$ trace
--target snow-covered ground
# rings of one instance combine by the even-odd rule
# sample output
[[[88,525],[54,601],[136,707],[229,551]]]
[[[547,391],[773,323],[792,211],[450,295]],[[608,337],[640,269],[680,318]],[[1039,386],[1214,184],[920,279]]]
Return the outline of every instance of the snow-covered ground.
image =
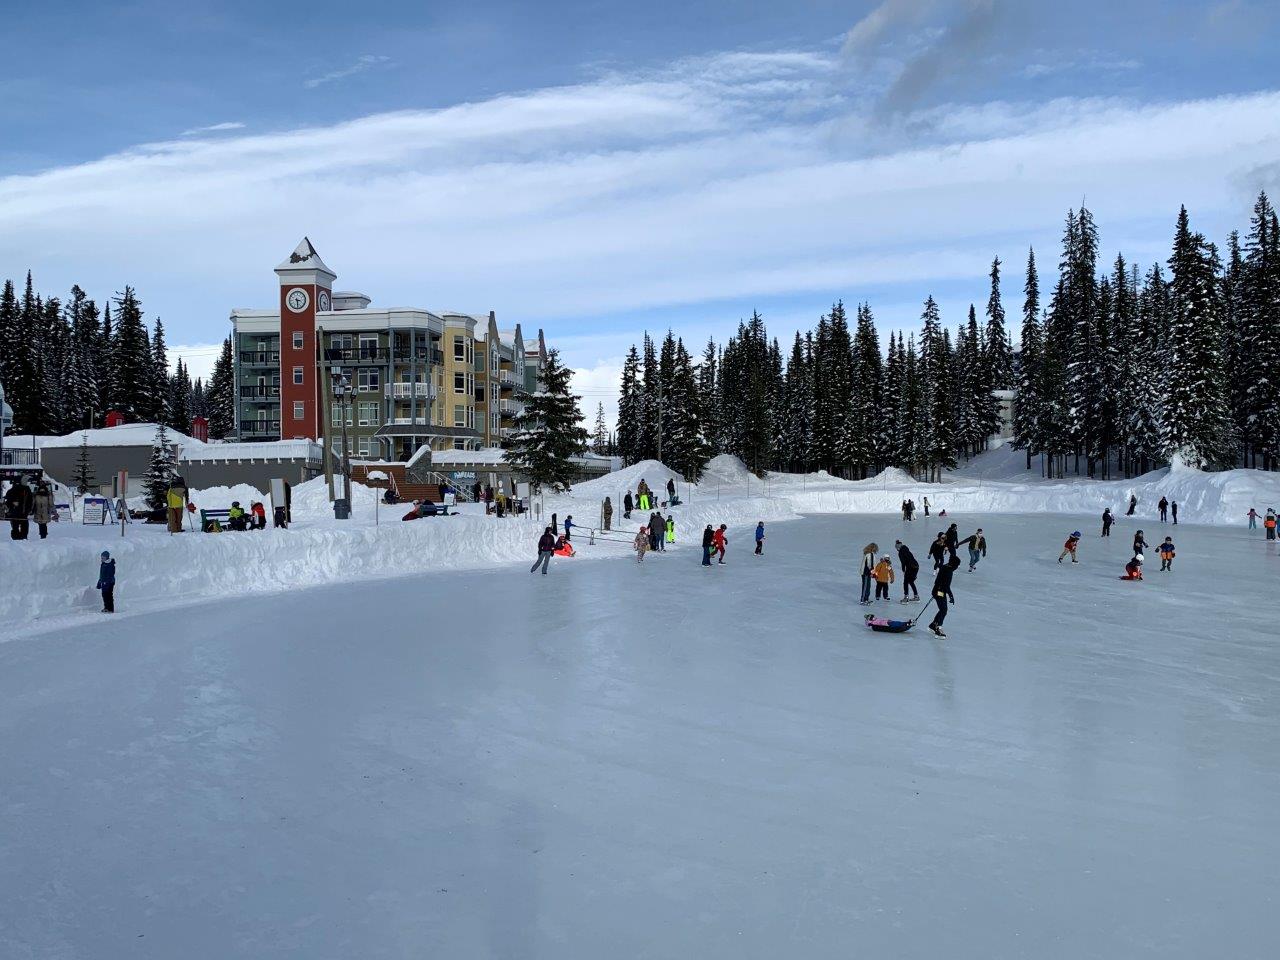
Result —
[[[599,525],[603,497],[613,498],[616,534],[596,556],[624,555],[641,518],[622,519],[622,495],[643,477],[658,492],[674,476],[684,503],[674,511],[681,541],[695,541],[704,525],[726,523],[741,537],[759,520],[780,521],[813,514],[840,513],[897,515],[903,498],[930,499],[934,511],[998,514],[1036,512],[1099,515],[1106,505],[1122,515],[1131,494],[1139,496],[1138,516],[1152,522],[1161,495],[1179,501],[1182,522],[1243,526],[1248,508],[1280,507],[1280,474],[1241,470],[1210,474],[1187,469],[1165,469],[1131,481],[1043,481],[1037,472],[1021,470],[1022,454],[1004,449],[984,454],[939,484],[920,484],[901,471],[891,469],[865,481],[846,481],[823,474],[754,476],[736,459],[724,456],[713,459],[699,485],[686,485],[660,462],[648,461],[576,486],[570,495],[544,497],[538,504],[539,515],[499,520],[465,504],[460,516],[399,522],[407,506],[375,508],[376,492],[356,484],[353,495],[353,519],[335,522],[323,480],[317,479],[294,489],[294,526],[288,531],[169,536],[162,526],[131,525],[122,539],[118,528],[57,524],[48,541],[13,544],[0,532],[0,566],[16,575],[0,577],[0,636],[14,637],[93,619],[97,598],[93,591],[99,551],[106,548],[119,558],[121,609],[145,612],[204,600],[442,570],[481,570],[531,556],[544,518],[573,515],[582,534]],[[246,486],[193,492],[197,506],[226,508],[236,498],[245,506],[262,494]]]
[[[1280,787],[1280,652],[1275,629],[1277,546],[1238,526],[1182,525],[1170,532],[1144,518],[1147,535],[1177,534],[1176,570],[1133,584],[1117,580],[1135,524],[1122,520],[1110,542],[1098,539],[1094,516],[954,515],[963,534],[983,525],[991,552],[975,574],[957,573],[949,639],[871,633],[861,626],[852,575],[862,543],[905,537],[920,557],[939,524],[887,516],[827,516],[769,525],[765,557],[751,557],[747,527],[731,528],[729,564],[703,570],[692,547],[632,562],[602,543],[536,577],[524,565],[449,572],[267,595],[234,594],[182,611],[103,618],[0,647],[0,764],[7,829],[0,833],[0,956],[16,958],[190,958],[578,957],[1270,958],[1279,939],[1280,837],[1274,818]],[[1077,567],[1054,562],[1072,526],[1086,531]],[[142,599],[120,591],[125,614]]]

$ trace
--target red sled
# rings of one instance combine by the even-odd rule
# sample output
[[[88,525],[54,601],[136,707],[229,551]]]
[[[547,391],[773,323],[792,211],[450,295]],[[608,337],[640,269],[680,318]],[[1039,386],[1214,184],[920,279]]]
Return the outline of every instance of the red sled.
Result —
[[[1126,574],[1118,577],[1119,580],[1126,581],[1142,581],[1143,579],[1142,575],[1135,576],[1131,576]]]

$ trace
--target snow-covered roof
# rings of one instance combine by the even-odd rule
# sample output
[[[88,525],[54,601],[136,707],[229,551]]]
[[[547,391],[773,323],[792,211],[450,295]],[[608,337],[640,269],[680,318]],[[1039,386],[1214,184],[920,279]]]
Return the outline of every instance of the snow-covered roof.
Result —
[[[154,441],[158,424],[145,422],[126,424],[114,427],[74,431],[63,436],[37,437],[37,445],[44,448],[78,447],[85,438],[91,447],[134,446],[151,447]],[[185,449],[201,446],[201,441],[166,427],[166,434],[170,443],[178,443]],[[30,437],[25,445],[30,446]],[[10,442],[10,438],[6,438],[6,444]]]
[[[203,462],[288,459],[293,460],[309,459],[318,461],[323,455],[323,448],[319,443],[304,439],[287,439],[276,441],[220,443],[201,444],[197,440],[191,448],[184,446],[179,457],[179,462]]]
[[[490,447],[477,450],[444,450],[431,452],[431,461],[433,465],[458,464],[497,464],[505,462],[505,450],[501,448]]]
[[[323,271],[331,275],[336,276],[332,270],[325,264],[307,237],[304,236],[291,255],[277,266],[277,270],[311,269]]]

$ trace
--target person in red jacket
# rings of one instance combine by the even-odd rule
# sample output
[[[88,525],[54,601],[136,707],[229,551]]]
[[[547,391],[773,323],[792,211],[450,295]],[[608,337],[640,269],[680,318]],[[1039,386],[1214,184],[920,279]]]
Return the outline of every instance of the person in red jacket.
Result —
[[[727,526],[722,523],[713,535],[713,551],[718,557],[718,563],[723,564],[727,546],[726,533]]]

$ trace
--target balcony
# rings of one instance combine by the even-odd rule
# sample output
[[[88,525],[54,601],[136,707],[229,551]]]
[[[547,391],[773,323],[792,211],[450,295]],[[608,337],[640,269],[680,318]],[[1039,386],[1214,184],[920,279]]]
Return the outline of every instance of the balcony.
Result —
[[[351,347],[349,348],[328,348],[323,351],[325,361],[329,363],[375,363],[382,364],[391,358],[392,351],[385,347]]]
[[[258,400],[277,400],[280,396],[280,385],[241,385],[240,394],[241,399]]]
[[[412,349],[405,347],[396,347],[392,352],[392,359],[397,362],[438,363],[442,362],[443,356],[440,350],[433,350],[423,347]]]
[[[249,420],[241,422],[240,433],[242,438],[271,439],[278,439],[280,432],[280,420]]]
[[[41,463],[40,450],[27,447],[11,447],[6,445],[0,453],[0,466],[9,467],[39,467]]]
[[[386,424],[394,426],[426,426],[430,425],[430,418],[426,416],[412,417],[400,417],[398,416],[387,419]]]
[[[240,360],[243,365],[254,366],[279,366],[280,354],[278,350],[272,351],[258,351],[242,352],[240,355]]]
[[[515,401],[507,399],[500,399],[498,406],[499,412],[504,416],[515,416],[521,412],[521,405]]]
[[[419,382],[415,383],[390,383],[385,386],[385,395],[393,398],[402,399],[413,397],[432,399],[437,395],[434,384],[427,382]]]

